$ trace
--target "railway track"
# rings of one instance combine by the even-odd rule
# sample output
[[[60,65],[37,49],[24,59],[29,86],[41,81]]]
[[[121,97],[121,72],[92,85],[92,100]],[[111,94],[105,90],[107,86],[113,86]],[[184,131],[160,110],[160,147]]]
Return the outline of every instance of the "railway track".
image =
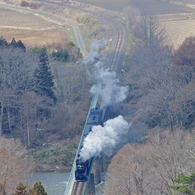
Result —
[[[75,182],[75,184],[72,191],[71,195],[83,195],[86,187],[86,182]]]
[[[109,59],[107,63],[107,68],[111,69],[110,70],[118,72],[118,71],[120,67],[120,59],[122,56],[121,48],[125,45],[125,30],[121,23],[107,16],[96,13],[93,12],[76,6],[65,3],[48,1],[49,0],[34,0],[34,1],[42,3],[51,4],[62,7],[67,8],[80,12],[85,13],[94,17],[104,22],[109,25],[112,29],[113,31],[113,35],[114,39],[112,45],[110,54]]]
[[[44,0],[38,1],[40,0],[33,0],[41,3],[52,4],[56,6],[59,6],[75,10],[79,12],[85,13],[94,17],[104,22],[110,26],[112,28],[113,32],[113,40],[110,53],[109,58],[107,62],[107,68],[112,71],[119,72],[121,59],[124,52],[125,40],[126,39],[124,27],[117,21],[110,18],[106,16],[98,14],[99,13],[94,13],[91,11],[87,10],[64,3],[48,1],[49,0]],[[75,166],[73,165],[66,190],[64,195],[85,195],[86,190],[87,186],[87,182],[76,182],[75,179],[74,174],[75,170]]]

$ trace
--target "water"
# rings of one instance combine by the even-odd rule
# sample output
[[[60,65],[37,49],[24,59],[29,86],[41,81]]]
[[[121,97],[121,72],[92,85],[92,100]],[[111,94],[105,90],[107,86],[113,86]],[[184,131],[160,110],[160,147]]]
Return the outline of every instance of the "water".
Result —
[[[68,180],[70,172],[54,173],[56,172],[48,172],[44,173],[34,173],[31,180],[32,180],[33,184],[37,181],[41,181],[42,185],[44,186],[45,190],[48,194],[49,195],[64,195],[65,190]]]

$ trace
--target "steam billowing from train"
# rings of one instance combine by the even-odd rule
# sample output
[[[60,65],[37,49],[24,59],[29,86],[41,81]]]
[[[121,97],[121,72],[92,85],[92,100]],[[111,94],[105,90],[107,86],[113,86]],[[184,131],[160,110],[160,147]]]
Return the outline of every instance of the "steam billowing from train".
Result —
[[[89,71],[88,66],[89,66],[95,63],[96,61],[96,65],[97,64],[101,63],[98,61],[97,63],[97,60],[100,60],[101,57],[99,53],[100,49],[102,49],[106,46],[108,41],[106,40],[108,39],[104,39],[104,38],[95,42],[91,43],[91,51],[85,56],[84,57],[83,62],[86,68],[87,72],[89,76],[92,76],[92,73]]]
[[[96,77],[96,78],[98,82],[99,83],[93,86],[92,87],[90,91],[93,94],[98,94],[99,96],[99,100],[102,107],[107,106],[115,104],[121,102],[126,99],[128,91],[128,87],[126,86],[121,86],[118,79],[117,80],[116,73],[114,72],[112,72],[107,69],[105,71],[102,67],[100,70],[97,66]]]
[[[108,156],[112,155],[113,152],[116,146],[120,143],[120,139],[122,135],[126,134],[129,128],[130,124],[120,115],[114,119],[110,119],[103,124],[103,126],[99,125],[97,126],[93,126],[92,130],[87,136],[84,140],[82,148],[80,152],[80,159],[84,162],[94,156],[100,156],[102,153]],[[111,105],[121,102],[126,99],[128,92],[128,86],[121,86],[119,81],[116,76],[116,73],[107,69],[100,68],[101,64],[102,63],[98,62],[94,64],[94,73],[93,75],[96,80],[96,85],[92,86],[90,93],[99,95],[99,102],[102,108]],[[99,58],[99,49],[107,43],[104,39],[99,41],[92,44],[92,51],[86,56],[84,60],[84,64],[93,63],[95,62],[94,58]]]
[[[105,122],[103,126],[99,125],[92,128],[92,130],[85,139],[83,144],[83,148],[81,149],[80,156],[81,161],[85,162],[87,160],[94,156],[98,156],[102,153],[108,156],[112,155],[113,151],[117,145],[120,141],[120,136],[126,134],[130,125],[124,119],[120,114],[119,116],[113,119],[110,119]]]
[[[112,71],[107,70],[109,69],[100,68],[101,64],[101,62],[100,61],[96,61],[97,59],[101,60],[100,59],[99,51],[106,46],[108,41],[106,39],[102,39],[98,41],[91,44],[91,52],[87,55],[84,58],[83,63],[85,64],[87,71],[90,76],[93,74],[88,70],[87,65],[95,63],[94,66],[93,72],[94,70],[93,77],[97,80],[97,84],[92,87],[90,91],[93,94],[97,94],[99,95],[99,99],[101,106],[107,106],[121,102],[126,98],[128,92],[128,88],[129,87],[125,86],[126,87],[120,86],[119,81],[116,76],[116,73]]]

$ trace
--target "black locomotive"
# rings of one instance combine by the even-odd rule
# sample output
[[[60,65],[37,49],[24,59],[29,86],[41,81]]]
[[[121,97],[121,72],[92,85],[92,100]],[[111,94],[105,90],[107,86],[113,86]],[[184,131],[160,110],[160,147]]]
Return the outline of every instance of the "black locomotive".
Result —
[[[93,158],[90,159],[84,162],[81,161],[80,157],[79,155],[76,161],[75,179],[77,181],[81,182],[85,182],[87,181],[90,169],[92,160]],[[84,140],[85,138],[89,133],[92,129],[93,126],[97,126],[97,125],[101,124],[102,118],[102,109],[98,108],[95,108],[91,109],[86,125],[84,130],[83,139]],[[81,143],[81,148],[79,149],[82,149],[82,145]]]
[[[75,176],[75,180],[81,182],[86,182],[89,174],[89,171],[91,163],[90,164],[91,160],[91,159],[84,162],[80,162],[80,161],[78,158],[76,161],[76,167]]]

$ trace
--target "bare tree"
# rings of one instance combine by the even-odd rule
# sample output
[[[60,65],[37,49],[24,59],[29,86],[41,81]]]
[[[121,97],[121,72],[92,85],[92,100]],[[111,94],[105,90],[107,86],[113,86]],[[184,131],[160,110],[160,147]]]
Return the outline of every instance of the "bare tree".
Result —
[[[140,19],[135,28],[133,32],[134,37],[133,37],[135,44],[133,44],[137,47],[138,46],[149,47],[153,47],[154,45],[158,45],[164,43],[165,37],[166,39],[165,31],[164,29],[159,27],[159,23],[156,16],[154,15],[142,15],[141,14]]]
[[[6,192],[8,194],[9,194],[13,193],[15,188],[17,185],[19,181],[26,183],[26,177],[31,168],[29,161],[25,158],[26,150],[19,140],[10,139],[6,139],[2,137],[0,139],[0,173],[1,177],[0,178],[0,182],[2,185],[2,195]],[[28,162],[28,167],[27,165]]]
[[[175,192],[170,189],[168,185],[174,184],[174,179],[176,179],[180,173],[188,174],[194,171],[195,169],[193,161],[194,161],[195,150],[194,149],[194,134],[184,131],[178,129],[172,132],[168,131],[160,132],[153,133],[150,139],[147,140],[146,144],[128,144],[117,153],[112,160],[111,164],[109,166],[105,184],[105,189],[104,194],[107,195],[111,194],[134,195],[149,194],[147,195],[176,194],[182,194],[179,192]]]
[[[1,48],[0,57],[0,103],[1,107],[0,112],[0,135],[2,135],[3,131],[2,133],[3,121],[7,121],[8,127],[5,127],[9,130],[7,131],[12,131],[11,127],[13,126],[13,122],[11,125],[11,121],[16,113],[14,113],[14,109],[15,111],[17,110],[16,105],[17,97],[24,93],[30,89],[32,85],[32,78],[36,65],[36,61],[32,55],[21,50],[16,48]]]
[[[184,41],[180,46],[178,50],[175,51],[172,61],[173,66],[177,68],[178,67],[187,67],[192,68],[193,73],[195,70],[195,38],[194,36],[190,36],[192,37],[187,37]]]
[[[5,86],[5,87],[13,89],[15,93],[19,93],[26,90],[30,88],[32,84],[32,79],[34,71],[37,66],[37,62],[35,56],[29,53],[17,48],[4,48],[6,49],[1,49],[0,56],[0,66],[1,82],[1,86]]]
[[[177,121],[178,125],[188,127],[192,124],[193,124],[193,119],[195,115],[194,108],[195,110],[195,91],[194,84],[195,86],[195,81],[193,78],[193,80],[183,87],[177,90],[175,94],[175,99],[170,102],[169,101],[170,107],[176,114],[177,116]]]
[[[193,63],[194,59],[193,55],[194,39],[193,37],[186,39],[179,49],[174,53],[171,47],[164,46],[163,40],[165,39],[163,28],[161,31],[158,27],[158,23],[153,16],[145,16],[140,20],[137,31],[135,31],[135,41],[129,55],[129,61],[127,62],[125,76],[126,83],[132,86],[131,95],[137,100],[137,114],[139,112],[140,120],[145,121],[149,128],[152,128],[156,126],[165,127],[169,127],[172,131],[174,125],[190,125],[193,121],[192,119],[194,115],[193,110],[194,98],[190,99],[186,97],[186,101],[177,99],[181,96],[181,92],[185,93],[185,90],[182,90],[183,86],[186,90],[190,87],[184,86],[187,84],[194,79],[194,70]],[[188,104],[188,109],[184,106],[184,102]],[[193,92],[193,85],[191,85],[192,89]],[[180,96],[178,91],[178,90],[180,91]],[[178,106],[176,106],[176,101]]]
[[[127,27],[129,27],[131,29],[134,27],[140,15],[140,13],[138,9],[132,6],[127,6],[129,7],[124,8],[123,13],[126,21]]]
[[[88,99],[87,97],[89,93],[90,87],[90,83],[89,77],[86,72],[86,70],[83,64],[71,64],[73,65],[61,66],[63,65],[58,66],[58,68],[53,69],[54,74],[56,79],[57,86],[57,90],[58,96],[61,102],[72,103],[76,101]]]

